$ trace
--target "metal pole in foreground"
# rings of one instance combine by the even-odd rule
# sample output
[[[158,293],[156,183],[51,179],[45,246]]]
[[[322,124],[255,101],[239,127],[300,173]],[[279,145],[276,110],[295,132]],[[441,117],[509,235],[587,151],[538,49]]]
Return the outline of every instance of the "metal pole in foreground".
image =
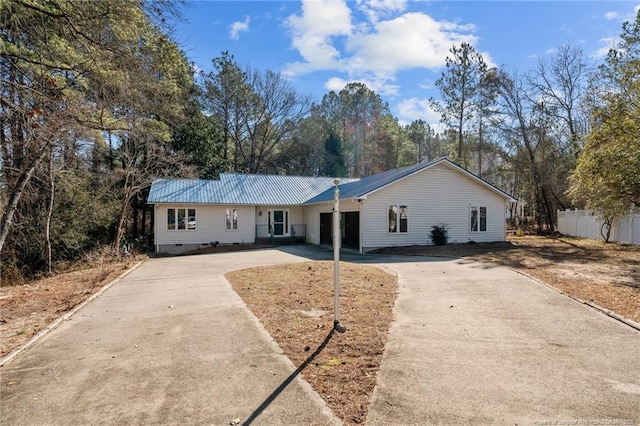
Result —
[[[341,240],[340,223],[339,200],[339,191],[338,186],[340,182],[337,179],[333,181],[335,186],[334,195],[333,222],[333,238],[334,260],[334,328],[337,332],[342,333],[346,332],[346,327],[340,323],[339,314],[339,282],[340,278],[339,273],[339,268],[340,246]]]

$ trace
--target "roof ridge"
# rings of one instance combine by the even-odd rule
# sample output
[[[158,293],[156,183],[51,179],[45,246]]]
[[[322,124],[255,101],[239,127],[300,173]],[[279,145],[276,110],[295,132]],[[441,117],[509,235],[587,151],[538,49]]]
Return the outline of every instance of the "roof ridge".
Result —
[[[321,179],[347,179],[345,178],[334,177],[322,176],[315,176],[293,175],[285,174],[281,175],[277,174],[248,173],[232,172],[226,172],[224,173],[220,173],[220,175],[235,176],[246,176],[269,177],[279,177],[298,178]]]

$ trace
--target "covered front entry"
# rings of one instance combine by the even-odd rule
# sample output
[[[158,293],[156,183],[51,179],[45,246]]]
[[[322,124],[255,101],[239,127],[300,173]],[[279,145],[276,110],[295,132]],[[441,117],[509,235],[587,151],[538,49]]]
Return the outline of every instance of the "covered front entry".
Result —
[[[360,225],[359,212],[341,212],[341,234],[342,246],[355,249],[359,249],[359,235]],[[320,244],[331,245],[332,243],[332,223],[332,213],[320,213]]]
[[[285,237],[290,235],[289,218],[289,209],[283,210],[268,210],[268,227],[270,235],[276,237]]]

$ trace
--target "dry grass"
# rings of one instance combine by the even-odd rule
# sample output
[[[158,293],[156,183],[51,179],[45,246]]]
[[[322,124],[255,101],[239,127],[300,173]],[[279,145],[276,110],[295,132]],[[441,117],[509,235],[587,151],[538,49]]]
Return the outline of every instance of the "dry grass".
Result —
[[[631,245],[609,244],[596,240],[554,236],[552,237],[527,236],[523,237],[512,237],[505,243],[452,244],[443,246],[417,246],[381,249],[378,253],[430,256],[448,256],[464,258],[501,265],[527,274],[570,295],[599,305],[633,321],[640,322],[640,247]]]
[[[392,317],[392,311],[397,292],[397,278],[375,267],[341,262],[340,320],[347,326],[347,333],[331,333],[333,326],[333,262],[307,262],[297,264],[254,268],[231,272],[226,276],[238,293],[295,365],[300,368],[303,376],[325,400],[337,416],[348,424],[359,424],[365,420]]]
[[[93,267],[55,275],[29,283],[18,285],[0,287],[0,357],[4,356],[23,344],[36,334],[58,318],[78,305],[134,264],[139,259],[129,258],[122,261],[114,262],[100,261]]]

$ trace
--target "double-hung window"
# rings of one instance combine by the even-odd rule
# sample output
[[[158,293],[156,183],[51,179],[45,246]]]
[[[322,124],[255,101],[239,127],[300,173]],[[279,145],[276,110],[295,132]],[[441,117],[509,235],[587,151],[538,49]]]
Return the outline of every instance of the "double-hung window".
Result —
[[[234,208],[230,208],[226,210],[225,218],[226,222],[226,230],[229,231],[238,230],[238,209]]]
[[[408,233],[408,206],[404,205],[388,205],[388,233]]]
[[[470,232],[487,232],[487,208],[480,206],[470,206]]]
[[[196,230],[196,208],[167,208],[167,230]]]

